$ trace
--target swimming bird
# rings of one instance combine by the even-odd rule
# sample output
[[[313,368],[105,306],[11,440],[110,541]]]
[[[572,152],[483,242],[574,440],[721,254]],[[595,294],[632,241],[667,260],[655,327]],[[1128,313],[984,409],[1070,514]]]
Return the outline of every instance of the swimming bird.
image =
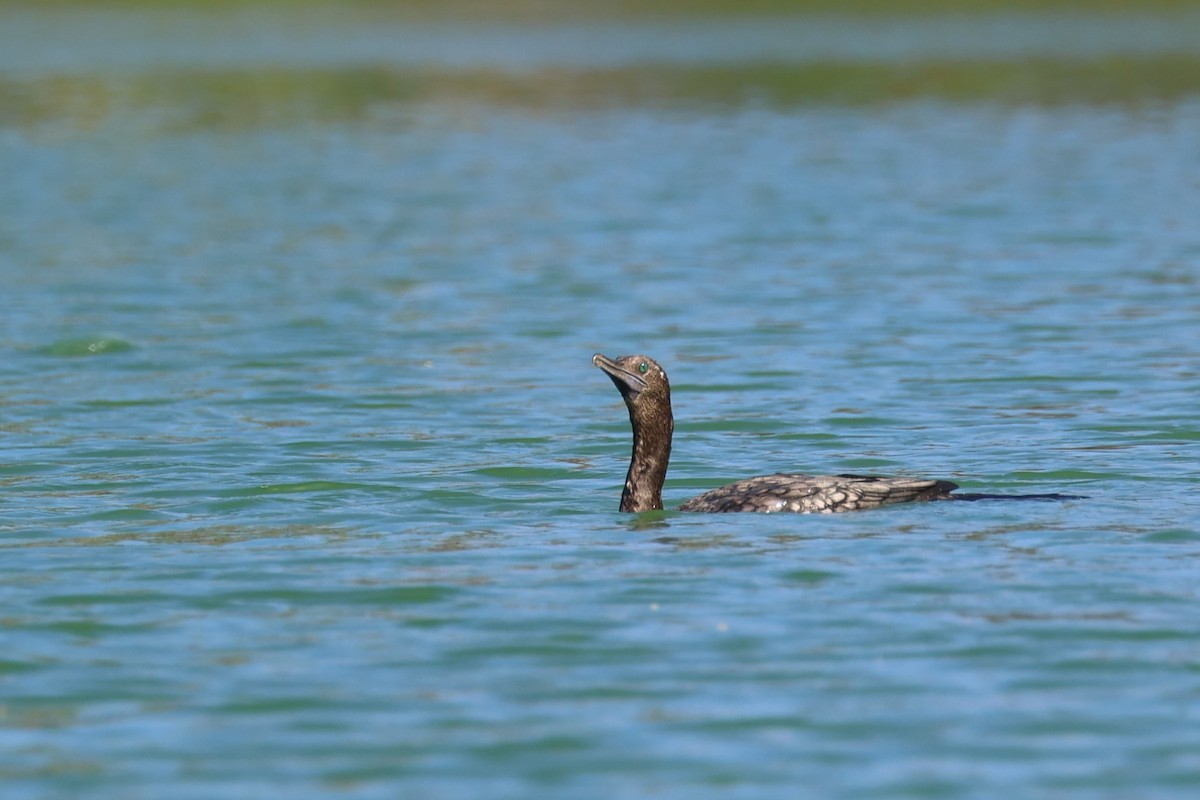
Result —
[[[951,481],[914,478],[851,475],[818,476],[798,473],[782,473],[749,478],[708,491],[683,502],[677,510],[697,512],[768,512],[831,513],[868,509],[892,504],[938,500],[1025,499],[1076,499],[1072,496],[1052,494],[1024,495],[950,494],[960,487]],[[628,355],[612,359],[597,352],[591,362],[608,375],[619,390],[628,409],[633,432],[633,450],[619,509],[622,513],[663,509],[662,490],[669,462],[673,433],[673,419],[668,378],[663,368],[652,358],[642,355]]]

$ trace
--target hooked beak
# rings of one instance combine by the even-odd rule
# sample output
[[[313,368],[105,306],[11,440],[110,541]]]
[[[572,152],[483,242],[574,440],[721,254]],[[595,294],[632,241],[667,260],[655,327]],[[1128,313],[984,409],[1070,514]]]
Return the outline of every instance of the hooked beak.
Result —
[[[592,363],[608,375],[623,395],[630,400],[635,399],[639,393],[648,387],[643,377],[623,367],[615,361],[602,354],[597,353],[593,356]]]

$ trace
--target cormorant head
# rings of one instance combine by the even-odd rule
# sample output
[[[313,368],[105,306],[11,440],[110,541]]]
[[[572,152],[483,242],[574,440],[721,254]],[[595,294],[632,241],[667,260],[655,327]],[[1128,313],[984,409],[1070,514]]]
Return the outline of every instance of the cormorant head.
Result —
[[[621,393],[633,419],[641,419],[648,415],[660,414],[662,408],[670,409],[670,390],[666,373],[658,363],[645,355],[627,355],[612,359],[597,353],[591,362],[608,375]]]

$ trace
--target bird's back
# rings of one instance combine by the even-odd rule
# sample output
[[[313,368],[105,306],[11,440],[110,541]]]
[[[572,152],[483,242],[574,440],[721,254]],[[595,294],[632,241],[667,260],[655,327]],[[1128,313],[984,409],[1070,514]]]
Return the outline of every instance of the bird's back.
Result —
[[[792,473],[780,473],[741,480],[709,491],[688,500],[678,507],[680,511],[705,512],[764,512],[831,513],[866,509],[898,503],[946,499],[958,486],[950,481],[852,475],[820,476]]]

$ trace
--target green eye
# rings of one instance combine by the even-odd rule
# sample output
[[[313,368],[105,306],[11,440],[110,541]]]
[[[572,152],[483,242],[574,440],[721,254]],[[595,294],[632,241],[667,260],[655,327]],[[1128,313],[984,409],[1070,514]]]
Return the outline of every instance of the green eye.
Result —
[[[646,374],[649,370],[649,366],[648,362],[641,362],[638,367],[638,371],[642,374]]]

